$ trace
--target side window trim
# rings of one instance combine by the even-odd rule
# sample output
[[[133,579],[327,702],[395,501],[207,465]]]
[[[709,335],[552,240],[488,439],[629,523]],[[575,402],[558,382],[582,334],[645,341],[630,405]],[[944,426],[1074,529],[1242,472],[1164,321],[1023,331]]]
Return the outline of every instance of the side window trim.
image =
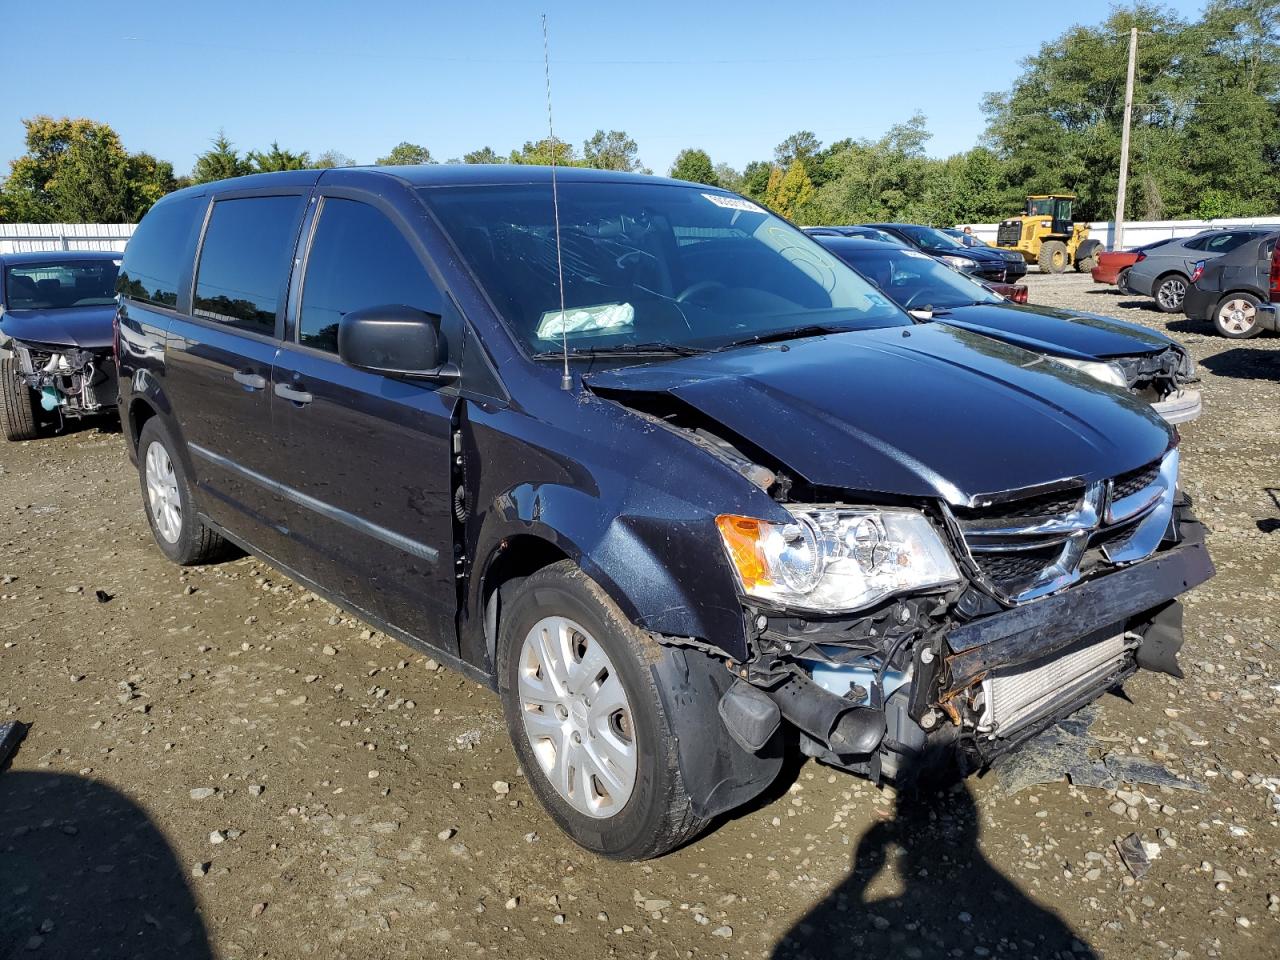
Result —
[[[299,237],[309,211],[305,206],[294,228],[293,240],[290,246],[290,266],[278,291],[276,316],[273,333],[266,334],[238,327],[229,327],[197,316],[194,311],[194,300],[207,235],[217,203],[232,200],[292,196],[307,198],[313,192],[307,187],[267,188],[233,190],[209,195],[209,201],[199,235],[188,278],[188,287],[185,292],[184,319],[213,329],[228,330],[265,342],[278,343],[283,338],[285,314],[292,283],[292,276],[295,269]]]

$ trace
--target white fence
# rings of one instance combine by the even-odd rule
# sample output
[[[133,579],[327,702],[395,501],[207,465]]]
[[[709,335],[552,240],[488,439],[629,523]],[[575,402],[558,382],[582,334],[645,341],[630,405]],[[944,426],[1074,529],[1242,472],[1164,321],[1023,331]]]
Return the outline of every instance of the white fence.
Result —
[[[1126,221],[1123,230],[1123,244],[1126,249],[1163,239],[1187,237],[1206,229],[1247,226],[1275,226],[1280,231],[1280,214],[1269,217],[1241,218],[1229,218],[1205,220]],[[1090,237],[1102,241],[1107,249],[1113,248],[1114,223],[1110,221],[1090,222]],[[974,234],[985,242],[995,243],[998,224],[969,224]]]
[[[45,251],[123,251],[128,240],[135,228],[135,224],[0,224],[0,253],[11,253]]]

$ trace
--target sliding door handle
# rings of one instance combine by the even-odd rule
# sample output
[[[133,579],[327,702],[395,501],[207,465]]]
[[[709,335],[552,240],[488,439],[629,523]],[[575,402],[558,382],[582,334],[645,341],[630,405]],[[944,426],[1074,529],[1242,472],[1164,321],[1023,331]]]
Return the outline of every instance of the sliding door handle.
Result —
[[[249,390],[254,391],[264,389],[267,384],[266,378],[258,374],[245,370],[233,372],[233,380]]]
[[[285,383],[277,383],[274,388],[275,395],[300,405],[304,405],[313,401],[313,394],[304,390],[297,389]]]

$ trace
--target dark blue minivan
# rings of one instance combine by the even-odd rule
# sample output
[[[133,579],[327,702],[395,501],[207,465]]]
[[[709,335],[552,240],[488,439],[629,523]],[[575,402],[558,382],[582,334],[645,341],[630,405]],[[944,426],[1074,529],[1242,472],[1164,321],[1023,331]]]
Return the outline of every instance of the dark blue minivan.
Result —
[[[381,630],[438,658],[500,694],[518,760],[551,816],[580,844],[614,858],[660,855],[764,790],[791,749],[875,781],[905,782],[944,763],[974,770],[1144,668],[1174,673],[1182,635],[1179,594],[1212,575],[1200,528],[1178,486],[1178,435],[1146,403],[1069,367],[959,327],[915,319],[798,229],[745,198],[712,187],[613,172],[510,166],[426,166],[275,173],[192,187],[164,198],[142,221],[123,258],[117,326],[121,412],[157,545],[175,563],[209,563],[234,547],[250,551]]]

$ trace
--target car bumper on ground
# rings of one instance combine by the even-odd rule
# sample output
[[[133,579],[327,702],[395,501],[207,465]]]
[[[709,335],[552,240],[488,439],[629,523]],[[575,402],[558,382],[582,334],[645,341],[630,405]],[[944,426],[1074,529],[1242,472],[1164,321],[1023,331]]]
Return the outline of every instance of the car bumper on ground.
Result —
[[[1180,424],[1192,421],[1199,417],[1202,411],[1202,400],[1200,390],[1185,389],[1177,393],[1172,394],[1164,400],[1153,404],[1153,409],[1157,412],[1170,424]]]

